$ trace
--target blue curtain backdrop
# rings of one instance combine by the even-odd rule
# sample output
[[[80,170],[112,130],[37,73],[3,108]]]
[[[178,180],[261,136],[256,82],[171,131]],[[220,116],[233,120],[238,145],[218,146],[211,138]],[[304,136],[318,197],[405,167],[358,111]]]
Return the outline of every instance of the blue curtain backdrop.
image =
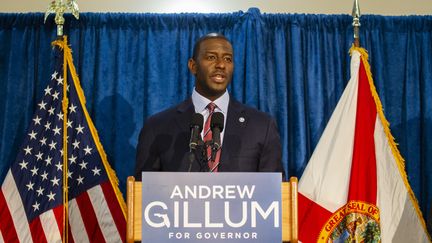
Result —
[[[283,162],[287,174],[300,177],[349,78],[349,49],[353,41],[352,18],[348,15],[262,14],[257,8],[248,11],[225,14],[112,14],[81,13],[79,22],[67,16],[65,31],[68,35],[78,73],[87,99],[87,107],[96,126],[110,161],[117,173],[123,193],[126,177],[133,174],[138,133],[145,119],[149,116],[187,98],[191,93],[194,81],[187,68],[187,60],[191,54],[194,41],[200,36],[209,32],[222,32],[233,41],[235,53],[235,75],[229,90],[236,99],[269,113],[277,119],[283,145]],[[409,180],[425,215],[432,201],[432,16],[389,17],[366,15],[361,18],[361,43],[368,50],[375,82],[384,107],[384,111],[406,163]],[[52,15],[44,25],[42,13],[0,14],[0,181],[2,181],[10,163],[14,160],[34,110],[49,80],[53,62],[50,43],[55,39],[55,27]]]

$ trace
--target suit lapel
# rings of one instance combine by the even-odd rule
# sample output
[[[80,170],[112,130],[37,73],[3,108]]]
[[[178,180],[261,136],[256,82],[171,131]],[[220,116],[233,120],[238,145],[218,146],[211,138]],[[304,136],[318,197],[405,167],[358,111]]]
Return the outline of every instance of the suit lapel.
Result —
[[[182,131],[189,131],[189,124],[192,116],[195,112],[193,104],[191,98],[189,98],[177,106],[177,111],[178,115],[176,117],[176,122]]]
[[[239,140],[246,129],[245,128],[247,124],[248,118],[243,105],[231,98],[228,108],[228,111],[225,132],[224,135],[222,148],[221,155],[221,170],[225,171],[235,165],[230,164],[230,158],[238,152],[235,148],[237,148],[239,144]]]
[[[237,149],[241,140],[240,139],[243,135],[246,130],[247,123],[249,118],[245,110],[245,106],[230,97],[230,101],[228,106],[228,110],[227,119],[224,130],[225,130],[223,141],[221,154],[220,165],[220,171],[231,171],[236,170],[237,165],[232,164],[232,157],[238,153]],[[190,120],[195,111],[191,97],[177,106],[177,110],[176,123],[182,131],[186,131],[189,132],[190,128],[189,127]]]
[[[172,159],[171,163],[175,162],[179,163],[178,171],[188,171],[190,164],[189,160],[187,155],[189,150],[190,128],[189,129],[191,118],[194,112],[194,107],[190,98],[189,98],[177,106],[176,113],[174,118],[175,122],[174,126],[178,126],[178,130],[177,137],[172,148],[175,155]],[[192,171],[199,171],[199,165],[194,163],[193,165]]]

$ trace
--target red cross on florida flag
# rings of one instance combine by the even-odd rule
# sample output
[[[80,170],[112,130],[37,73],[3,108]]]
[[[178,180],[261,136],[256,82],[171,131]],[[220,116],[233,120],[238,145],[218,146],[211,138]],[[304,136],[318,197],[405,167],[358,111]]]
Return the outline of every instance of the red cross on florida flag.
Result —
[[[382,106],[373,82],[366,51],[361,48],[351,48],[351,78],[327,125],[321,138],[299,182],[299,240],[303,242],[430,242],[422,216],[414,195],[408,182],[404,167],[404,161],[400,154],[389,129],[389,124],[384,116]]]

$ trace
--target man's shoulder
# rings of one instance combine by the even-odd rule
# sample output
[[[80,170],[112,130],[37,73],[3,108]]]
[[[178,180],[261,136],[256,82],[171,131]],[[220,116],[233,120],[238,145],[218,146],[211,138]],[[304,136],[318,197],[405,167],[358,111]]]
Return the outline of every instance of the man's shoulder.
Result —
[[[231,107],[233,107],[234,111],[238,113],[242,113],[246,115],[255,118],[253,119],[271,120],[274,118],[269,114],[265,112],[261,111],[256,108],[252,106],[241,103],[235,100],[233,100],[231,104]]]
[[[176,113],[177,107],[179,105],[175,105],[158,112],[152,115],[147,118],[147,122],[150,121],[156,121],[161,119],[165,119],[170,116],[172,116]]]
[[[185,112],[192,104],[190,99],[189,99],[182,101],[182,102],[165,109],[152,115],[147,118],[146,123],[155,123],[157,124],[166,121],[168,121],[173,118],[178,114],[182,112]]]

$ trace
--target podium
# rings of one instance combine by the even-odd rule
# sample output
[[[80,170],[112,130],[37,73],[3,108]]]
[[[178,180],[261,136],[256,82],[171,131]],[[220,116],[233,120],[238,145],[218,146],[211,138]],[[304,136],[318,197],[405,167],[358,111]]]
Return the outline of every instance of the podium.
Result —
[[[282,218],[282,238],[283,242],[298,242],[298,200],[297,196],[298,192],[297,189],[298,179],[295,177],[291,177],[289,182],[282,182],[281,186]],[[127,178],[127,224],[126,241],[127,243],[140,242],[142,236],[141,232],[142,228],[142,184],[140,181],[136,181],[132,175]]]

